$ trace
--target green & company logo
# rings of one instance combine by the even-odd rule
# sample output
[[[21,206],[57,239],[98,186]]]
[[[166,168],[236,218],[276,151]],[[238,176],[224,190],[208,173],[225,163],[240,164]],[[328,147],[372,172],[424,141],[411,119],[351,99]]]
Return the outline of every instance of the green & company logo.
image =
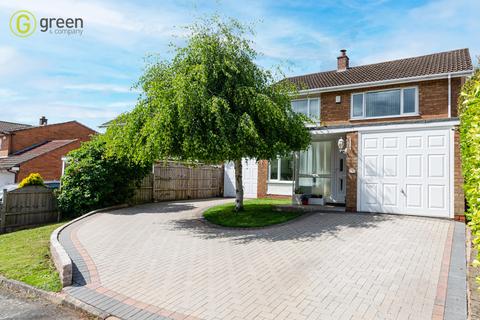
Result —
[[[16,12],[11,16],[10,23],[10,29],[13,34],[19,37],[23,37],[23,38],[27,37],[31,35],[35,32],[37,26],[37,22],[35,16],[30,12],[26,10],[21,10]]]
[[[73,35],[82,35],[84,22],[82,18],[74,17],[76,18],[68,17],[67,18],[61,17],[42,17],[38,19],[39,31],[44,34],[72,36]],[[32,13],[26,10],[21,10],[14,12],[10,19],[10,29],[13,35],[20,37],[25,38],[33,34],[37,28],[37,19]]]

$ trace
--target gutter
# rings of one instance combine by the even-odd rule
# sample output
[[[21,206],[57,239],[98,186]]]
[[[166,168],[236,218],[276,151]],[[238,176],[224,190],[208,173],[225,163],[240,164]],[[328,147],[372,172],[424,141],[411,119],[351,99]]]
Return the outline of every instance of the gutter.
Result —
[[[414,82],[432,80],[442,79],[454,77],[469,76],[473,74],[474,70],[472,70],[453,72],[447,74],[445,73],[404,78],[392,79],[354,84],[343,85],[330,87],[301,90],[298,91],[298,95],[303,95],[344,90],[361,88],[378,86],[382,86],[390,84],[397,84]]]

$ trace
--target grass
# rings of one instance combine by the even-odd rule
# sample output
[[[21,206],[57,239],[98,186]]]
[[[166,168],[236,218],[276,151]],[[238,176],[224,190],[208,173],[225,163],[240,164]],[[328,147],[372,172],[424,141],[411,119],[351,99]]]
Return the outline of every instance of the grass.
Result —
[[[62,288],[58,274],[50,258],[49,245],[50,234],[63,223],[59,223],[0,235],[0,274],[8,278],[23,282],[44,290],[58,292]]]
[[[257,199],[253,200],[248,200],[244,201],[244,212],[236,213],[234,204],[224,204],[213,207],[204,212],[204,217],[210,222],[221,226],[230,227],[240,227],[244,228],[255,227],[262,227],[282,223],[294,219],[302,214],[298,212],[278,212],[273,210],[274,205],[291,203],[291,199]]]

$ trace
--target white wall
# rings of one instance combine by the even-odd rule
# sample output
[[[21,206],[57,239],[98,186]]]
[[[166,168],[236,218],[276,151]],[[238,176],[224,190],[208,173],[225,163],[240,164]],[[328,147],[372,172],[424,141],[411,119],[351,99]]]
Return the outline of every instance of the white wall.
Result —
[[[7,171],[0,171],[0,193],[3,189],[3,186],[10,184],[14,184],[15,178],[15,174]]]
[[[293,182],[268,182],[267,187],[267,194],[276,195],[282,195],[291,196],[293,191],[292,189],[293,187]]]

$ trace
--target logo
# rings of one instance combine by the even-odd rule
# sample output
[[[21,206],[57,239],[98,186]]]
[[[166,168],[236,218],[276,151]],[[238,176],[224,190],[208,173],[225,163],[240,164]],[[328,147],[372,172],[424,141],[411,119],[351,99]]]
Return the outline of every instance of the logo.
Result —
[[[69,18],[57,17],[43,17],[38,20],[40,28],[39,31],[44,34],[47,33],[54,35],[83,35],[83,27],[84,23],[82,18],[75,18],[67,17]],[[33,34],[37,28],[37,20],[33,14],[26,10],[21,10],[16,12],[11,16],[10,23],[10,31],[16,36],[24,38]]]
[[[37,25],[36,19],[34,15],[30,12],[26,10],[22,10],[15,12],[12,16],[10,20],[10,29],[13,34],[19,37],[23,37],[23,38],[27,37],[31,35],[35,32]]]

